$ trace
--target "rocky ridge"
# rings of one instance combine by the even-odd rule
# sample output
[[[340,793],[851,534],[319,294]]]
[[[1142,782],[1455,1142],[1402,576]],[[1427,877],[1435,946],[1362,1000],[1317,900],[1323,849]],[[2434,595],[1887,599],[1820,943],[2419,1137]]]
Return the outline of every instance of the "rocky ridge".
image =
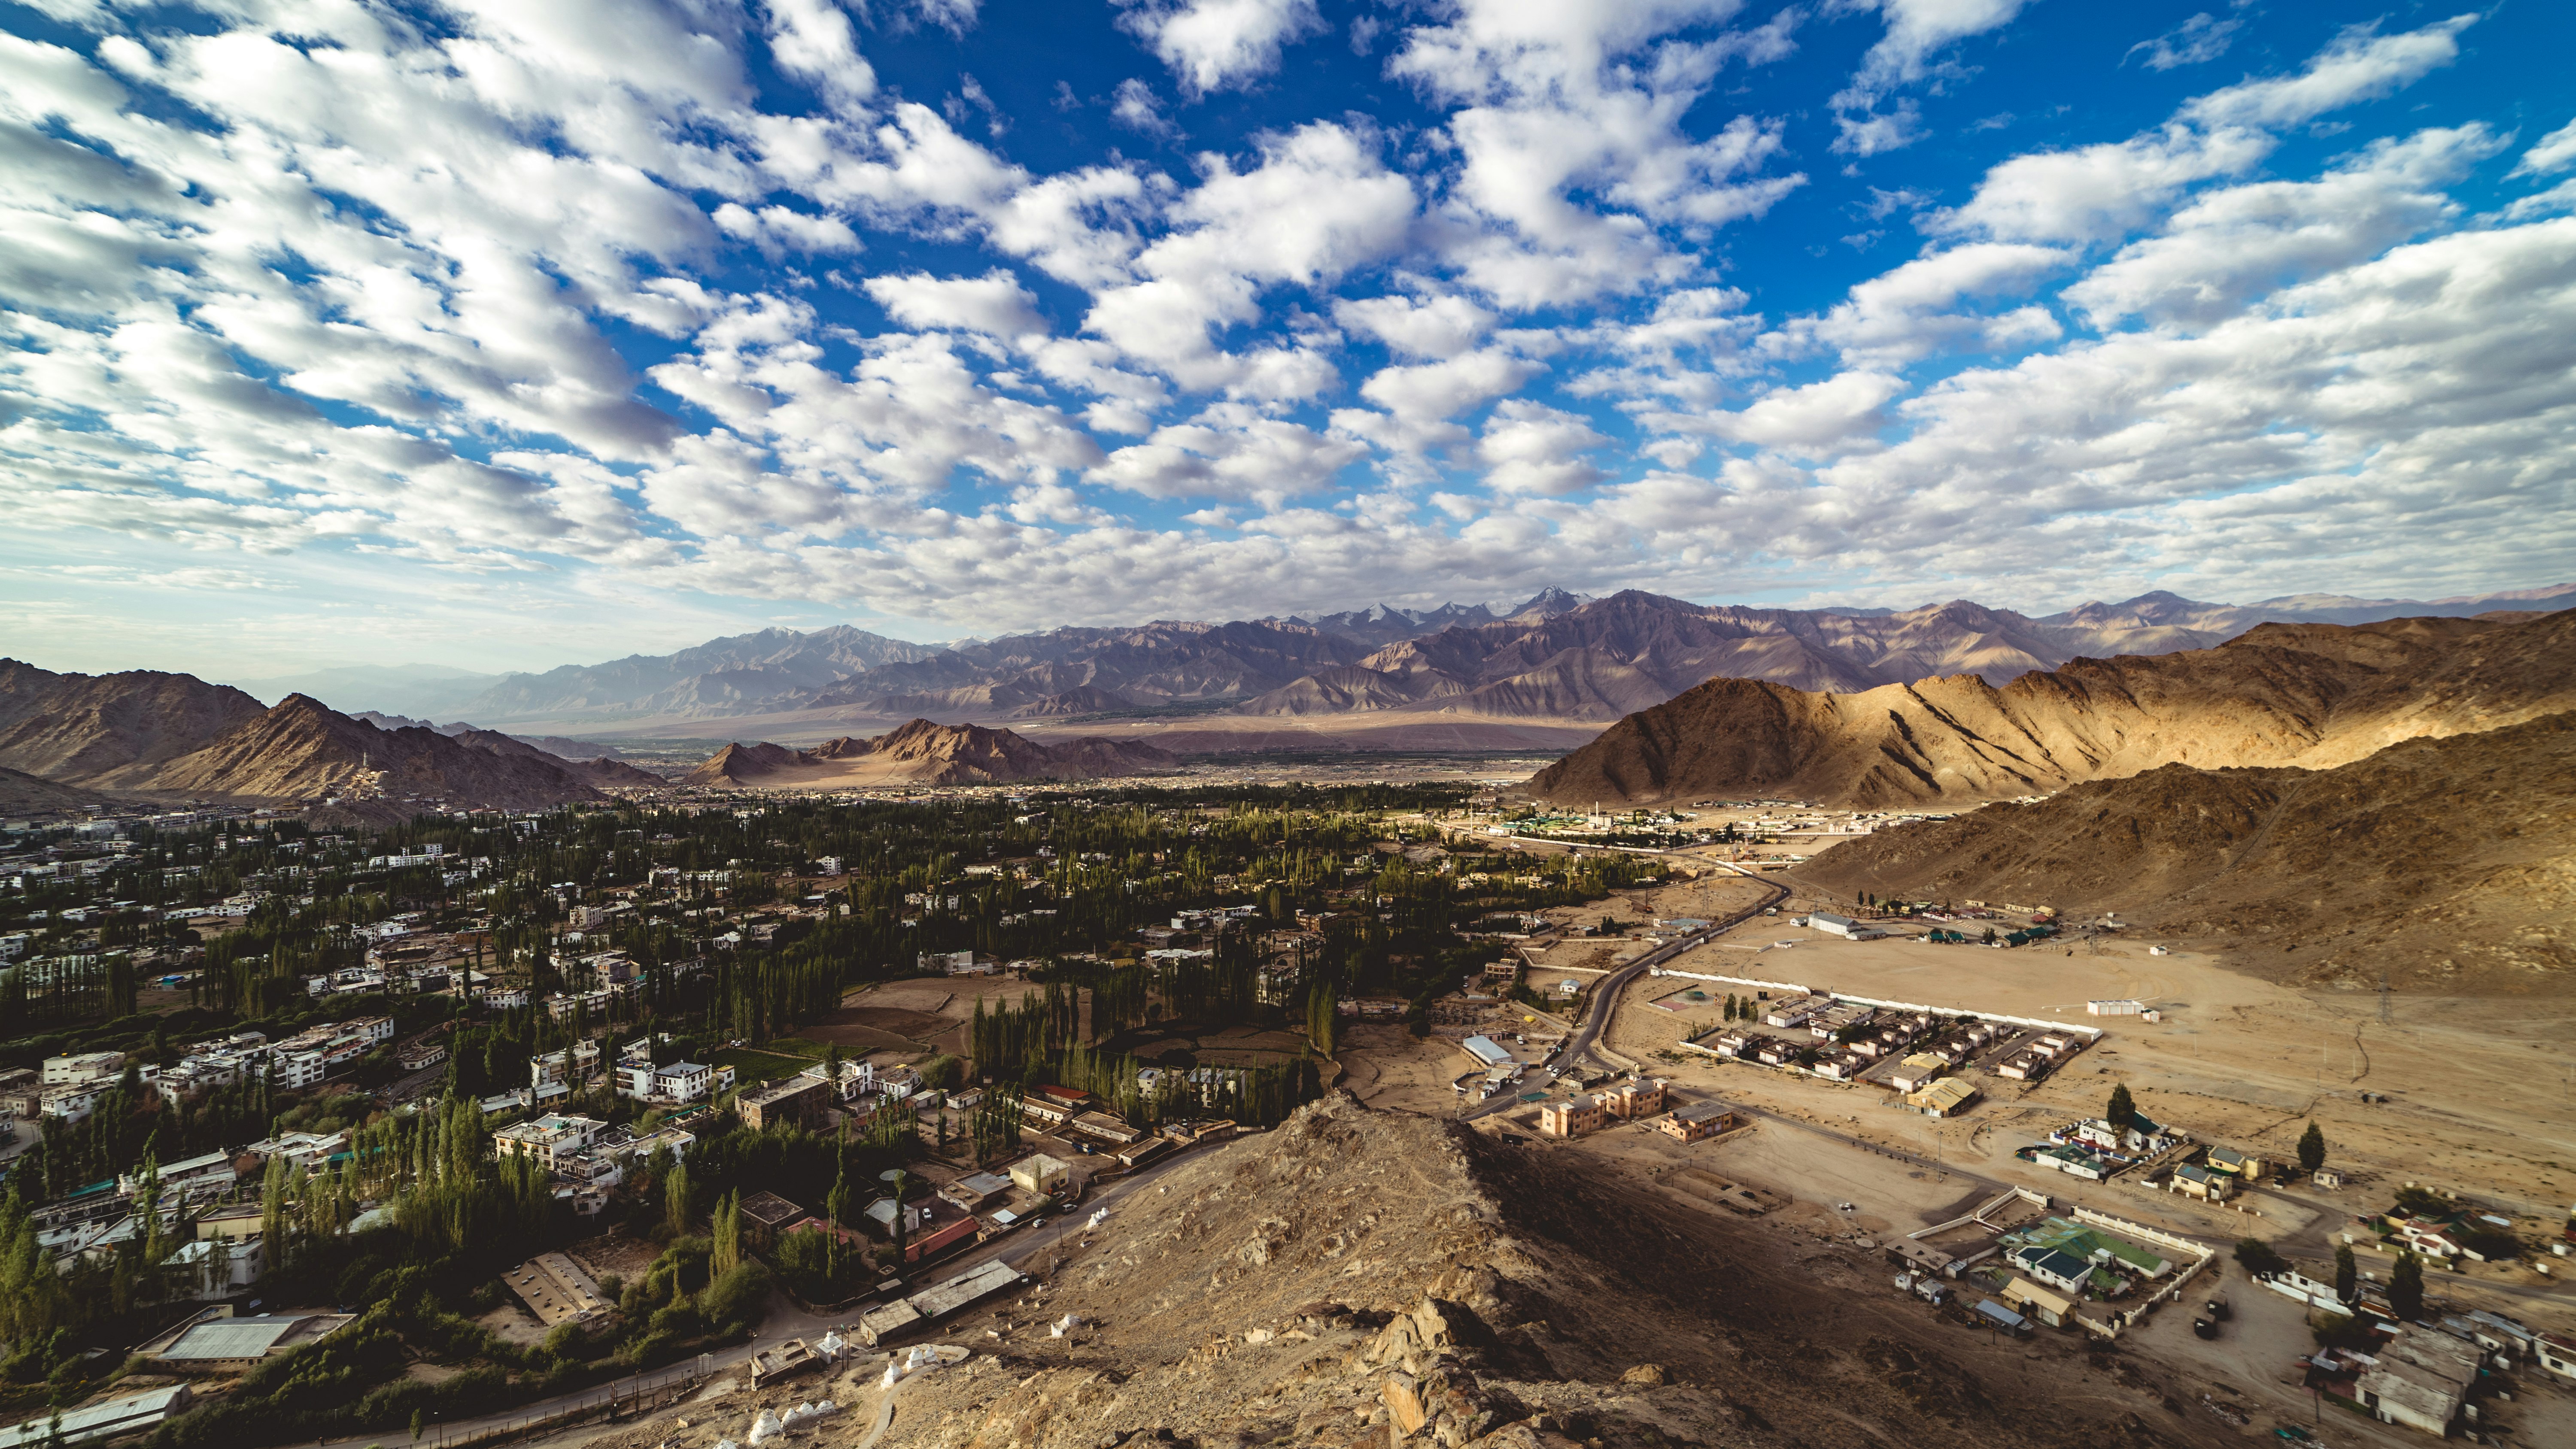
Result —
[[[1802,690],[1763,680],[1720,677],[1625,719],[1531,779],[1535,796],[1574,803],[1778,795],[1863,808],[2009,798],[2052,791],[2082,780],[2118,778],[2162,765],[2334,767],[2408,738],[2478,732],[2576,707],[2576,610],[2555,614],[2409,619],[2363,625],[2265,624],[2212,650],[2072,661],[2060,670],[2026,672],[1999,689],[1977,674],[1959,674],[1847,693]]]

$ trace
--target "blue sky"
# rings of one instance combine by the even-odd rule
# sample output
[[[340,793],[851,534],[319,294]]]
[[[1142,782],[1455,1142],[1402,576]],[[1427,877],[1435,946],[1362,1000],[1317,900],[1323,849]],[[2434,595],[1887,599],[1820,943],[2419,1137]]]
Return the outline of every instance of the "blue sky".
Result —
[[[237,678],[352,661],[507,669],[664,648],[743,628],[847,621],[914,639],[1160,617],[1214,618],[1638,587],[1709,601],[1907,605],[1955,595],[2039,610],[2156,587],[2234,601],[2304,590],[2436,597],[2576,578],[2576,97],[2561,6],[2072,5],[2064,0],[1369,4],[1316,0],[686,4],[41,4],[0,7],[0,453],[0,611],[13,652],[57,668],[168,667]]]

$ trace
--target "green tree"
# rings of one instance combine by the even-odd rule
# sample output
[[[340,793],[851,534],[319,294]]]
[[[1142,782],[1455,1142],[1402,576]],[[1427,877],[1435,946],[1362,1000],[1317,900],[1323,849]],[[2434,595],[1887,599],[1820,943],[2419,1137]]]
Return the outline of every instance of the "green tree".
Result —
[[[2389,1295],[2392,1308],[2401,1321],[2411,1322],[2420,1318],[2424,1305],[2424,1286],[2421,1260],[2412,1251],[2401,1251],[2390,1278]]]
[[[2259,1278],[2267,1278],[2288,1271],[2292,1265],[2263,1240],[2249,1236],[2240,1240],[2234,1250],[2234,1256],[2239,1265],[2250,1275]]]
[[[2123,1083],[2114,1086],[2105,1113],[2105,1120],[2116,1128],[2128,1128],[2137,1116],[2133,1100],[2127,1086]]]
[[[2334,1287],[2338,1299],[2347,1304],[2354,1301],[2357,1289],[2357,1267],[2352,1247],[2348,1244],[2342,1244],[2336,1249]]]
[[[2296,1151],[2299,1164],[2305,1173],[2314,1174],[2322,1165],[2326,1158],[2327,1144],[2319,1126],[2311,1119],[2297,1144]]]
[[[690,1175],[684,1162],[673,1166],[666,1179],[665,1194],[666,1223],[674,1236],[686,1235],[691,1221],[691,1192]]]
[[[422,1438],[426,1427],[424,1410],[415,1409],[411,1415],[409,1427],[411,1437],[415,1442]]]

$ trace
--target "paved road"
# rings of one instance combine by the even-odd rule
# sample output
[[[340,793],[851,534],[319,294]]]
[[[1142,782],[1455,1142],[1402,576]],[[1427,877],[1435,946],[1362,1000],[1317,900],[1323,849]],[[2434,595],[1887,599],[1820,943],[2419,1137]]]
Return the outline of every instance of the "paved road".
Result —
[[[1716,864],[1732,869],[1766,890],[1764,898],[1697,931],[1645,952],[1615,970],[1596,984],[1587,1016],[1565,1040],[1555,1060],[1561,1070],[1574,1070],[1587,1058],[1607,1070],[1611,1065],[1592,1054],[1592,1048],[1607,1031],[1625,987],[1637,977],[1778,904],[1790,894],[1786,886],[1726,862],[1680,852],[1646,852],[1699,864]],[[1520,1105],[1515,1095],[1500,1093],[1464,1111],[1461,1118],[1469,1120]]]

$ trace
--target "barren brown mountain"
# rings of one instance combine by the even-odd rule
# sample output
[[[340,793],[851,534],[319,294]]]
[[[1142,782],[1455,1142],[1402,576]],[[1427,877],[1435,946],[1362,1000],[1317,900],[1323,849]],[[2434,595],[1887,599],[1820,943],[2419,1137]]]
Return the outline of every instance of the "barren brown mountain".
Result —
[[[538,752],[503,754],[475,748],[428,729],[380,730],[301,695],[294,695],[185,754],[159,762],[130,764],[81,781],[98,787],[189,796],[301,801],[338,797],[524,809],[600,798],[572,764]]]
[[[497,754],[541,761],[564,767],[595,787],[655,788],[668,784],[662,777],[604,755],[582,758],[566,756],[544,746],[497,732],[468,729],[454,732],[441,731],[465,746]],[[563,740],[555,743],[578,748],[580,742]]]
[[[400,803],[411,799],[503,808],[532,808],[597,797],[588,780],[598,773],[512,740],[507,751],[472,747],[427,728],[382,729],[296,694],[267,709],[241,691],[180,675],[141,671],[99,676],[55,674],[11,661],[0,661],[0,765],[58,784],[128,794],[294,801],[362,797]]]
[[[1729,677],[1710,681],[1660,706],[1631,715],[1531,780],[1531,792],[1547,800],[1647,802],[1711,796],[1778,795],[1863,807],[2007,798],[2056,790],[2081,780],[2122,777],[2168,763],[2329,767],[2359,758],[2398,740],[2487,730],[2576,707],[2576,610],[2554,614],[2396,620],[2360,626],[2264,624],[2215,649],[2072,662],[2059,671],[2026,673],[1999,689],[1975,675],[1957,675],[1839,695]]]
[[[899,783],[958,784],[1111,777],[1148,773],[1178,765],[1178,757],[1150,745],[1088,737],[1044,746],[1011,731],[916,720],[875,739],[837,738],[809,750],[793,750],[773,744],[729,744],[684,777],[684,783],[718,787],[818,787]]]
[[[125,766],[158,763],[192,751],[227,729],[262,715],[266,707],[242,690],[207,683],[190,675],[137,670],[99,676],[54,673],[14,660],[0,659],[0,765],[50,780],[82,780]]]
[[[0,768],[0,810],[12,813],[54,814],[78,811],[90,806],[112,803],[109,797],[77,787],[58,784],[18,770]]]
[[[2303,982],[2374,985],[2384,969],[2398,982],[2458,991],[2561,991],[2576,964],[2576,713],[2561,713],[2487,732],[2408,741],[2332,769],[2203,769],[2171,764],[2120,780],[2081,783],[2037,804],[1995,803],[1945,821],[1907,823],[1831,849],[1799,869],[1798,879],[1835,894],[2044,903],[2088,917],[2104,911],[2162,933],[2222,942],[2236,965]]]

